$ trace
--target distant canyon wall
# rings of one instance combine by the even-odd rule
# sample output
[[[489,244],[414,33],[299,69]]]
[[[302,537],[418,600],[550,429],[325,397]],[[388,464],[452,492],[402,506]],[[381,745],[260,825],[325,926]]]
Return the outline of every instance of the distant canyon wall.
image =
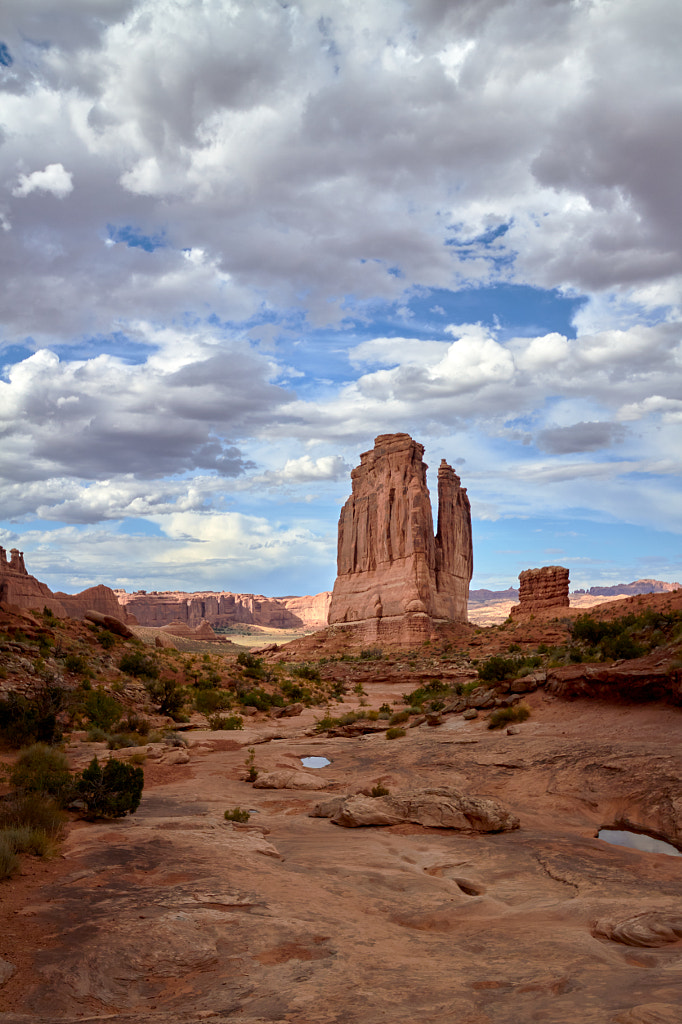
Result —
[[[274,628],[307,629],[320,629],[326,627],[331,595],[330,591],[314,595],[271,598],[260,595],[225,592],[149,592],[141,591],[130,594],[118,589],[114,594],[126,612],[133,615],[138,624],[146,626],[162,626],[178,621],[195,628],[204,620],[214,628],[229,627],[240,624]]]

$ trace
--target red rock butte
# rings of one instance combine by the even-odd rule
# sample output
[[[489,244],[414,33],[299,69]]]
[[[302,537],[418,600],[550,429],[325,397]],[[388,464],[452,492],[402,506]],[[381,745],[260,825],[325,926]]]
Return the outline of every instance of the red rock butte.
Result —
[[[512,607],[510,614],[515,617],[533,614],[549,612],[569,607],[569,570],[560,566],[546,566],[541,568],[524,570],[519,575],[519,604]]]
[[[429,639],[438,623],[466,622],[469,585],[473,570],[470,502],[454,469],[442,460],[438,473],[438,529],[434,537],[432,512],[423,459],[424,447],[405,433],[378,435],[373,450],[361,454],[361,464],[351,472],[352,494],[341,511],[338,532],[338,573],[333,592],[329,615],[329,626],[352,630],[356,640],[407,643]]]

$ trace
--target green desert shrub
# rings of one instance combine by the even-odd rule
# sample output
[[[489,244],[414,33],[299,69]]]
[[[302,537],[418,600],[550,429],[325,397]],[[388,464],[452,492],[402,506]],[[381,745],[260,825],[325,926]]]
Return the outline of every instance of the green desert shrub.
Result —
[[[145,687],[151,698],[160,713],[174,718],[181,714],[186,698],[185,689],[172,677],[165,677],[161,679],[149,678],[145,683]]]
[[[119,663],[119,669],[129,675],[144,679],[157,679],[159,675],[159,668],[154,658],[146,654],[143,651],[135,650],[124,654]]]
[[[204,714],[211,714],[217,711],[228,709],[231,705],[231,698],[229,693],[223,690],[211,689],[199,689],[196,693],[194,699],[194,706],[197,711]]]
[[[99,687],[88,692],[82,701],[82,706],[93,727],[108,730],[121,719],[124,709],[120,702],[103,688]]]
[[[78,675],[85,675],[89,670],[89,666],[86,658],[82,655],[71,653],[64,658],[64,668],[70,673]]]
[[[528,719],[530,715],[530,710],[525,704],[519,704],[515,706],[504,708],[499,708],[493,711],[488,719],[488,729],[494,729],[499,728],[511,723],[522,722]]]
[[[267,711],[273,706],[284,706],[285,701],[281,694],[272,694],[268,692],[261,687],[257,687],[240,694],[239,701],[244,706],[251,706],[260,711]]]
[[[392,726],[396,726],[408,721],[410,717],[410,710],[404,710],[393,713],[390,718],[389,723]]]
[[[248,810],[242,809],[240,807],[236,807],[230,810],[225,810],[224,815],[224,819],[227,821],[242,823],[248,822],[250,818],[250,814]]]
[[[4,829],[0,834],[1,839],[10,846],[16,854],[29,854],[43,858],[53,856],[56,851],[57,847],[55,838],[42,829],[24,826]]]
[[[140,803],[144,782],[144,774],[142,769],[119,759],[111,758],[101,767],[96,756],[76,780],[76,790],[86,806],[88,815],[92,817],[122,817],[128,813],[132,814],[136,811]]]
[[[19,870],[20,864],[20,859],[15,850],[12,842],[5,838],[4,834],[0,831],[0,880],[4,880],[10,878]]]
[[[14,691],[8,692],[0,701],[0,736],[6,744],[16,748],[39,742],[50,744],[57,742],[61,737],[61,731],[57,719],[58,712],[65,706],[65,692],[58,687],[47,685],[34,692],[30,699]]]
[[[404,737],[406,734],[406,729],[399,727],[390,727],[386,732],[386,739],[391,740],[397,738]]]
[[[10,773],[10,782],[15,789],[25,794],[32,793],[47,795],[54,798],[57,803],[64,807],[69,801],[73,789],[72,778],[65,755],[61,752],[44,744],[39,743],[22,750]]]
[[[291,667],[292,674],[298,677],[306,680],[319,682],[321,678],[319,668],[308,663],[301,663],[303,664],[293,665]]]
[[[0,802],[0,829],[28,828],[42,831],[52,837],[57,837],[66,819],[66,815],[53,798],[37,793],[16,793]]]
[[[97,636],[98,641],[105,650],[109,650],[115,646],[116,642],[116,636],[111,631],[104,629],[98,631]]]
[[[243,718],[238,715],[234,715],[222,716],[217,714],[209,717],[208,719],[211,730],[216,731],[225,730],[230,731],[243,729]]]
[[[261,678],[264,674],[262,659],[258,658],[247,651],[241,651],[237,656],[237,663],[242,669],[244,675],[250,678]]]

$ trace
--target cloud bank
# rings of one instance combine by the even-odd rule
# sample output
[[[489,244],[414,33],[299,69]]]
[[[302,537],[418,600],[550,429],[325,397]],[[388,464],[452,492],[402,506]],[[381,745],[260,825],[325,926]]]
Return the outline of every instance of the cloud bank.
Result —
[[[466,458],[463,471],[481,522],[508,516],[578,516],[679,532],[679,424],[682,417],[681,241],[682,99],[679,65],[682,12],[675,0],[584,0],[378,1],[364,6],[348,0],[232,0],[62,0],[6,0],[0,22],[0,215],[3,270],[0,347],[0,491],[7,530],[18,529],[26,547],[56,544],[62,528],[93,538],[96,523],[146,523],[186,563],[173,515],[181,516],[199,545],[206,522],[215,521],[214,555],[225,517],[243,516],[294,536],[303,506],[311,552],[326,549],[352,465],[378,432],[407,429],[445,458]],[[495,305],[500,285],[547,297],[547,324],[523,307],[509,323]],[[293,547],[273,544],[270,557],[284,591]],[[116,563],[110,548],[92,539],[92,559],[105,572]],[[576,300],[572,330],[558,316],[560,299]],[[456,312],[456,297],[467,296],[473,315]]]

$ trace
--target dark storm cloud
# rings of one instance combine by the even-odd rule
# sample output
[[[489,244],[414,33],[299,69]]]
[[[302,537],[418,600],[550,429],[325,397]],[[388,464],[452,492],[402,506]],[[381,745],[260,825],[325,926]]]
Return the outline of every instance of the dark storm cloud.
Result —
[[[614,443],[622,442],[625,436],[625,429],[619,424],[604,422],[581,422],[565,427],[551,427],[540,431],[536,438],[536,444],[542,450],[551,454],[562,454],[594,451],[610,447]]]

